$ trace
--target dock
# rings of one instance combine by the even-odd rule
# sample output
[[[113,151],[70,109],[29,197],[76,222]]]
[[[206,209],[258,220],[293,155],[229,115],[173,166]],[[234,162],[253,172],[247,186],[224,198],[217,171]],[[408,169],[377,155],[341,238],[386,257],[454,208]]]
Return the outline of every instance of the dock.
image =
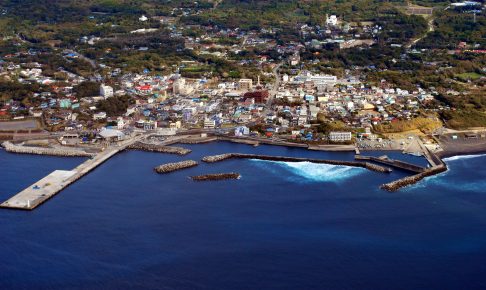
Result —
[[[425,172],[426,168],[406,162],[398,160],[391,159],[386,156],[379,157],[369,156],[359,155],[355,155],[355,160],[367,161],[371,161],[377,163],[383,164],[392,167],[415,173],[420,173]]]
[[[32,210],[51,198],[71,184],[90,172],[113,156],[122,151],[132,144],[139,141],[144,136],[138,136],[130,140],[125,141],[119,144],[109,147],[102,152],[91,158],[86,161],[72,170],[68,171],[64,170],[56,170],[37,182],[28,187],[6,201],[0,204],[0,208],[28,210]]]

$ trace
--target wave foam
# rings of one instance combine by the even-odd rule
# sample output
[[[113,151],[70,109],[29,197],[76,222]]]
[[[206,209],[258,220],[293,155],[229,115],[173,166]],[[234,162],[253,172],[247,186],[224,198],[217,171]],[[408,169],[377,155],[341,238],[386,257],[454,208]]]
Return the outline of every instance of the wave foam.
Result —
[[[465,159],[477,158],[482,157],[486,157],[486,154],[478,154],[476,155],[463,155],[448,157],[443,159],[443,161],[453,161]]]
[[[320,182],[335,182],[350,178],[358,175],[365,172],[366,170],[362,168],[352,167],[337,165],[321,164],[317,164],[309,162],[286,162],[272,161],[252,160],[261,163],[273,163],[281,166],[285,169],[298,176],[303,177],[309,180]]]

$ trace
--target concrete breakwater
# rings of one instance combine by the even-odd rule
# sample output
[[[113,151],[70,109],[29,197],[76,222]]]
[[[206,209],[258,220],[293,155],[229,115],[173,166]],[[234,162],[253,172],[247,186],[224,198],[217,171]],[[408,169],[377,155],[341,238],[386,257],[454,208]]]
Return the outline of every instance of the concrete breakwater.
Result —
[[[209,163],[213,163],[223,161],[229,159],[254,159],[270,161],[293,162],[308,162],[320,164],[340,165],[344,166],[359,167],[378,172],[387,173],[391,172],[392,170],[388,168],[366,162],[365,162],[334,160],[317,159],[277,156],[260,155],[250,154],[230,153],[225,154],[210,156],[203,157],[202,161]]]
[[[184,161],[173,163],[169,163],[161,165],[153,169],[158,173],[160,174],[164,173],[168,173],[183,169],[194,167],[198,165],[198,162],[197,162],[193,160],[186,160],[188,161]]]
[[[381,157],[367,156],[359,155],[355,155],[355,160],[366,161],[370,161],[383,164],[389,166],[408,171],[415,173],[421,173],[425,171],[425,168],[409,163],[402,161],[398,160],[390,159],[386,156]]]
[[[195,176],[191,176],[190,178],[195,181],[210,181],[221,180],[234,179],[238,179],[242,176],[238,173],[219,173],[215,174],[210,174]]]
[[[6,201],[0,204],[0,207],[4,208],[15,209],[32,210],[54,196],[65,188],[93,170],[130,145],[134,142],[137,142],[144,137],[139,135],[132,139],[121,142],[115,146],[109,147],[105,150],[95,155],[78,166],[74,169],[69,171],[61,170],[57,170],[17,194]],[[75,155],[66,155],[70,157]],[[49,151],[49,155],[53,154]]]
[[[186,144],[201,144],[208,143],[216,141],[218,141],[218,138],[216,137],[198,137],[196,138],[188,138],[182,139],[177,143]]]
[[[385,167],[374,164],[373,163],[365,162],[365,168],[369,170],[384,173],[391,173],[392,171],[392,169]]]
[[[113,148],[104,151],[89,159],[71,171],[57,170],[25,189],[1,204],[0,207],[5,208],[13,209],[32,210],[54,196],[65,188],[79,179],[97,167],[116,154],[122,149],[118,148]]]
[[[14,144],[8,141],[2,143],[2,147],[3,146],[7,152],[23,154],[49,155],[53,156],[74,157],[91,157],[97,155],[95,154],[86,152],[81,150],[62,148],[57,148],[35,147],[30,147],[19,145]]]
[[[151,144],[141,142],[137,142],[127,147],[127,149],[138,150],[154,152],[163,153],[182,155],[184,155],[188,154],[192,152],[192,150],[180,147]]]
[[[202,158],[202,161],[209,163],[213,163],[222,161],[228,159],[235,158],[235,153],[228,153],[224,154],[210,156],[206,156]]]
[[[440,165],[436,166],[425,170],[424,172],[410,176],[405,177],[395,181],[381,185],[380,189],[381,188],[388,191],[393,192],[397,191],[402,188],[416,183],[427,177],[431,176],[447,171],[447,167],[444,163]]]

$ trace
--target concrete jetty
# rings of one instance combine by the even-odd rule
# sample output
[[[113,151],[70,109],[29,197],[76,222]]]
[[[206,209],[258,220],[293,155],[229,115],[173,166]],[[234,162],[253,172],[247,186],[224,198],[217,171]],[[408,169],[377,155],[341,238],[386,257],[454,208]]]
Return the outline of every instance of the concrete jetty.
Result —
[[[404,170],[415,173],[420,173],[424,172],[426,168],[422,167],[406,162],[398,160],[391,159],[385,156],[379,157],[368,156],[360,155],[355,155],[355,160],[366,161],[370,161],[390,166],[395,168]]]
[[[126,147],[140,140],[144,136],[138,136],[132,139],[110,147],[80,165],[71,171],[57,170],[22,191],[4,202],[0,204],[1,208],[32,210],[40,205],[97,167],[119,152],[126,149]]]
[[[279,156],[260,155],[250,154],[230,153],[226,153],[228,154],[223,154],[211,156],[207,156],[202,158],[203,162],[212,163],[223,161],[229,159],[254,159],[271,161],[292,162],[309,162],[319,164],[323,164],[338,165],[364,168],[369,170],[384,173],[389,173],[392,171],[391,169],[367,162],[348,161],[338,160],[327,160],[323,159],[303,158]]]
[[[25,209],[33,209],[64,188],[70,183],[69,180],[77,173],[74,171],[70,171],[56,170],[19,193],[15,196],[0,205],[2,207]]]

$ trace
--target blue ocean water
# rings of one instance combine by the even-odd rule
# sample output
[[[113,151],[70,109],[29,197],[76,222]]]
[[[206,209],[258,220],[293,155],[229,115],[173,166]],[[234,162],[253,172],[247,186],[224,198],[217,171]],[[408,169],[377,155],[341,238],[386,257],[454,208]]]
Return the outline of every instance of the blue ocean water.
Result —
[[[166,175],[158,175],[151,169],[160,164],[227,152],[237,152],[352,160],[354,154],[318,152],[292,148],[265,146],[256,147],[226,143],[212,143],[201,145],[182,145],[194,151],[185,157],[164,154],[130,151],[119,154],[32,212],[0,210],[0,289],[486,289],[486,170],[483,166],[486,156],[454,157],[446,160],[451,170],[396,193],[389,193],[378,189],[380,184],[405,176],[405,172],[395,171],[389,175],[340,166],[246,160],[231,160],[214,164],[207,164]],[[56,169],[71,169],[85,159],[79,158],[61,158],[11,154],[0,150],[0,200],[4,200]],[[232,171],[241,173],[243,179],[215,182],[194,182],[186,178],[191,175]],[[393,157],[421,164],[422,159],[393,152]]]

